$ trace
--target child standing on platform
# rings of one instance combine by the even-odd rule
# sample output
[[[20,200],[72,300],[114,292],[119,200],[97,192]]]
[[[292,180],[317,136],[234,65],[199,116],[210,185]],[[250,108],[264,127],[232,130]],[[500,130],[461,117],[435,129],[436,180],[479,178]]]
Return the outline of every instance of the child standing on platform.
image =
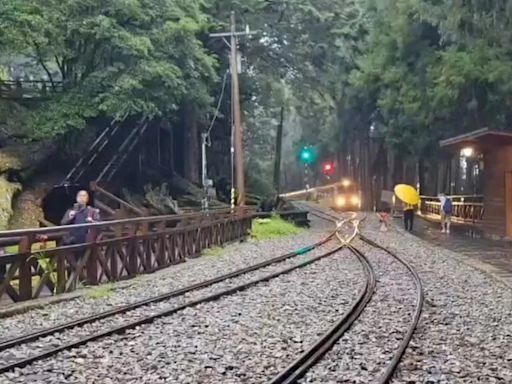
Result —
[[[388,230],[389,219],[390,213],[390,208],[386,206],[381,208],[379,212],[377,212],[377,216],[379,219],[380,227],[380,231],[383,232],[387,232]]]

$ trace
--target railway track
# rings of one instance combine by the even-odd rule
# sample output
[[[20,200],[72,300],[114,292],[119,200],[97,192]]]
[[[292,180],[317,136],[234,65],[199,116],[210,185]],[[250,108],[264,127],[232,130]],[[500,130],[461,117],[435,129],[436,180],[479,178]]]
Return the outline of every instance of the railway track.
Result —
[[[356,237],[370,246],[382,251],[402,264],[414,277],[417,289],[416,308],[408,330],[388,366],[377,382],[381,384],[387,383],[393,374],[412,337],[420,316],[423,299],[423,293],[418,275],[409,264],[388,250],[359,234],[359,225],[363,219],[354,214],[334,215],[314,207],[308,207],[313,214],[335,224],[336,230],[318,243],[246,268],[206,281],[129,305],[43,330],[24,336],[0,342],[0,353],[22,346],[28,346],[31,342],[41,340],[46,337],[89,325],[108,318],[133,311],[155,303],[162,302],[230,280],[273,265],[277,265],[297,256],[306,254],[334,240],[338,241],[336,246],[318,255],[288,267],[251,280],[179,305],[172,306],[143,317],[56,346],[33,353],[0,366],[0,374],[12,371],[17,368],[26,367],[37,361],[49,358],[62,352],[76,348],[93,341],[124,333],[141,325],[151,323],[160,318],[173,315],[187,308],[191,308],[204,303],[212,302],[299,269],[336,254],[344,248],[350,250],[361,264],[366,281],[348,310],[319,338],[290,365],[266,384],[297,383],[314,366],[320,362],[325,355],[354,324],[370,302],[377,286],[377,280],[375,271],[367,256],[351,243]],[[349,235],[342,236],[348,229]]]
[[[63,334],[68,331],[87,326],[112,317],[128,313],[147,306],[183,296],[194,291],[198,291],[265,268],[282,263],[297,256],[304,255],[330,242],[337,233],[333,232],[317,243],[245,268],[196,284],[128,305],[38,331],[33,333],[6,340],[0,342],[0,355],[17,347],[29,346],[33,342],[42,340],[46,337],[58,334]],[[84,337],[49,348],[9,362],[0,366],[0,374],[12,371],[17,368],[22,368],[40,360],[48,358],[61,352],[81,346],[89,342],[101,339],[110,336],[123,333],[138,326],[151,323],[160,318],[173,315],[185,309],[216,300],[228,295],[245,290],[257,284],[268,281],[298,269],[303,268],[336,253],[344,247],[344,245],[338,245],[334,248],[309,259],[298,263],[292,266],[250,281],[180,305],[173,306],[136,320],[127,322]]]
[[[297,383],[306,373],[310,369],[320,361],[324,356],[351,327],[356,321],[370,301],[376,288],[376,279],[374,269],[365,254],[350,243],[357,236],[361,241],[370,246],[384,252],[395,260],[405,268],[413,278],[416,288],[416,305],[407,331],[391,360],[382,374],[375,382],[381,384],[389,383],[404,353],[412,338],[420,318],[424,299],[424,295],[420,277],[411,265],[405,260],[394,253],[360,234],[359,229],[360,220],[355,213],[346,213],[344,218],[317,208],[308,204],[307,207],[313,215],[334,223],[338,229],[348,222],[354,225],[354,234],[348,241],[341,238],[337,232],[336,236],[341,243],[347,247],[359,260],[364,267],[366,279],[366,285],[351,308],[306,351],[301,355],[290,365],[266,384],[286,384]]]

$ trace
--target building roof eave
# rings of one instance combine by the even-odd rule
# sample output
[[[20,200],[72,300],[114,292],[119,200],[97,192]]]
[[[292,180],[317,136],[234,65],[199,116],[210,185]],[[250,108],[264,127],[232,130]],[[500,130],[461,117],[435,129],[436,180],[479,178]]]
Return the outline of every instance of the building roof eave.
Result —
[[[512,145],[512,132],[490,130],[485,128],[443,140],[439,142],[441,148],[454,149],[458,149],[462,147],[474,145],[483,147],[502,146]]]

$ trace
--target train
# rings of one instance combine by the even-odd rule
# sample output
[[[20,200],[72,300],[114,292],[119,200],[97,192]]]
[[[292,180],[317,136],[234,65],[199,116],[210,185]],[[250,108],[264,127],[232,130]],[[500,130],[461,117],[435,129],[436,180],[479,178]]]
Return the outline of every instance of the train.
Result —
[[[362,202],[361,193],[356,182],[352,179],[348,178],[342,178],[341,181],[332,184],[284,194],[280,195],[283,198],[289,200],[311,200],[316,201],[322,206],[333,209],[338,212],[355,211],[361,210]]]
[[[357,183],[351,179],[345,177],[341,182],[334,185],[330,203],[330,207],[334,210],[339,212],[352,211],[359,211],[362,205],[361,192],[358,188]]]

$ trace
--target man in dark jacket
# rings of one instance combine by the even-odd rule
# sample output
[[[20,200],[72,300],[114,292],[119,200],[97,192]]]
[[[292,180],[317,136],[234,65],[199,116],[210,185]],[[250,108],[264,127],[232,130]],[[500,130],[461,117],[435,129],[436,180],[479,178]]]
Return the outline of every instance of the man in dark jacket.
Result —
[[[99,221],[100,219],[98,210],[88,205],[89,199],[88,191],[82,190],[77,193],[76,202],[72,208],[68,210],[61,221],[61,225],[74,225],[92,223]],[[71,228],[67,236],[63,240],[63,245],[78,245],[86,243],[89,230],[86,226],[83,227]],[[74,256],[74,262],[68,259],[68,274],[71,275],[75,269],[80,260],[82,260],[86,253],[86,249],[82,248],[72,252]],[[84,270],[78,272],[79,276],[79,280],[83,278]],[[76,280],[74,280],[73,285],[76,284]]]
[[[78,192],[76,199],[77,203],[70,209],[66,213],[61,221],[61,225],[84,224],[98,222],[100,219],[98,210],[88,205],[89,199],[88,191],[82,190]],[[70,229],[69,235],[65,242],[67,245],[76,244],[81,244],[87,241],[88,227],[79,227]]]

